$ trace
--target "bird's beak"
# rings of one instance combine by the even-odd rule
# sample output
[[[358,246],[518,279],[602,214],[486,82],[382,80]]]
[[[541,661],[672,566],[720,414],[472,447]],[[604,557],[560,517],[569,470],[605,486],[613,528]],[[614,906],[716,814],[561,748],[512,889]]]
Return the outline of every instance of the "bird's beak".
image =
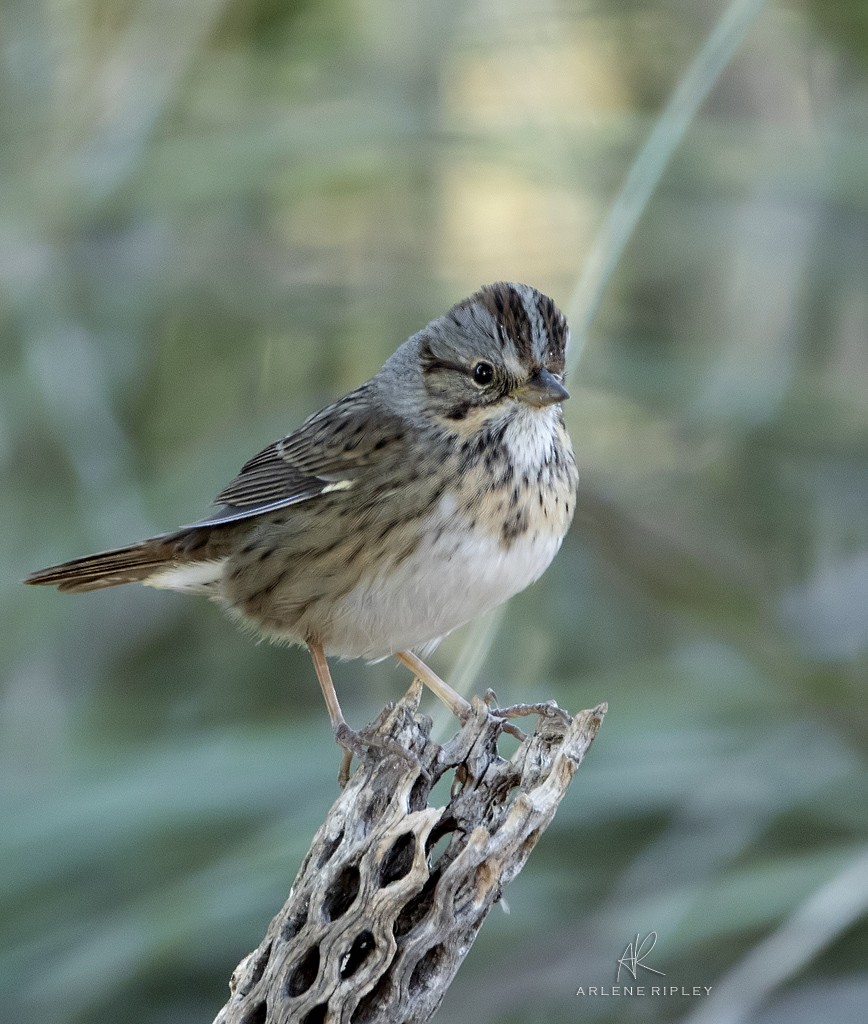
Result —
[[[569,398],[569,393],[560,381],[548,370],[541,368],[524,384],[512,391],[512,396],[534,407],[542,407],[561,402]]]

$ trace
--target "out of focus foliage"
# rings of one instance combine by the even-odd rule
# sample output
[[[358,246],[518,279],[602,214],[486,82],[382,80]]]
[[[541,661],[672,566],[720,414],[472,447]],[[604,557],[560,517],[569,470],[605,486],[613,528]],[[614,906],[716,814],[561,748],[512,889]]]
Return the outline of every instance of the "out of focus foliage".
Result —
[[[207,603],[131,588],[74,599],[18,585],[27,570],[196,519],[244,458],[371,373],[405,336],[486,280],[529,280],[568,307],[587,254],[642,143],[723,8],[710,0],[303,2],[267,0],[7,0],[0,43],[0,464],[3,492],[0,672],[0,1007],[15,1022],[164,1024],[212,1019],[234,964],[257,942],[334,792],[338,757],[306,655],[252,644]],[[561,555],[542,582],[510,604],[498,629],[472,627],[442,646],[435,666],[510,701],[553,697],[574,710],[606,698],[611,713],[557,820],[508,896],[512,915],[493,914],[437,1017],[446,1022],[667,1021],[856,1021],[868,1003],[868,791],[864,764],[868,714],[868,8],[859,0],[802,0],[766,7],[687,132],[617,268],[573,374],[567,415],[583,472],[579,513]],[[628,941],[653,930],[659,937],[649,962],[674,986],[712,986],[712,997],[576,997],[578,986],[610,986]],[[336,680],[350,720],[361,725],[410,682],[395,666],[337,665]]]

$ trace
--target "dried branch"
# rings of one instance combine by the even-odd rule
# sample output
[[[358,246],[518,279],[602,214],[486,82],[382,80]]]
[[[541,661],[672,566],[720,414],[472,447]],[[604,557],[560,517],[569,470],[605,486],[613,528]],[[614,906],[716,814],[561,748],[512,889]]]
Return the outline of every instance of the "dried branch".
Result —
[[[475,697],[471,717],[443,747],[429,739],[431,721],[417,711],[421,686],[415,685],[400,703],[384,710],[363,735],[372,746],[314,838],[283,908],[273,919],[260,946],[237,966],[230,984],[231,995],[214,1024],[420,1024],[432,1017],[493,903],[520,870],[554,814],[605,715],[605,704],[571,718],[553,703],[508,711],[539,714],[537,727],[508,761],[497,753],[497,740],[504,726],[504,715]],[[432,787],[445,775],[453,779],[446,807],[428,807]]]

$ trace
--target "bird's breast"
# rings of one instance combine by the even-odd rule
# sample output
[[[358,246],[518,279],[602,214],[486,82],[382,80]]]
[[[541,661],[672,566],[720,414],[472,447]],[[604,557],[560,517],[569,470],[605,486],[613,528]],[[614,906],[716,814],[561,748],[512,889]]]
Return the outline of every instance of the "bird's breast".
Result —
[[[405,648],[422,648],[500,604],[530,585],[545,571],[559,549],[573,516],[578,474],[560,409],[515,413],[490,429],[465,438],[436,469],[435,478],[442,484],[437,499],[406,522],[368,560],[369,572],[339,601],[326,650],[349,657],[377,658]]]
[[[438,640],[459,626],[487,612],[534,582],[547,568],[561,545],[564,531],[539,524],[504,542],[503,527],[493,532],[480,517],[470,518],[459,507],[454,495],[444,495],[426,525],[412,541],[407,541],[371,564],[372,571],[336,602],[325,645],[328,652],[347,657],[379,658],[399,650],[422,647]]]

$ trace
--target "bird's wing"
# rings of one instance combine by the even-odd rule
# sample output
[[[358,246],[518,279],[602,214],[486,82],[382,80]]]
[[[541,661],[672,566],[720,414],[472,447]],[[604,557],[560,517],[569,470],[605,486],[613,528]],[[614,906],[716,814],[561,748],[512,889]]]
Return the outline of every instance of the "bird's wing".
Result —
[[[215,504],[223,506],[212,515],[193,526],[221,525],[294,505],[332,492],[350,489],[366,472],[394,456],[406,437],[406,424],[399,418],[375,406],[364,386],[311,417],[296,431],[268,446],[244,464],[238,475],[216,496]]]

